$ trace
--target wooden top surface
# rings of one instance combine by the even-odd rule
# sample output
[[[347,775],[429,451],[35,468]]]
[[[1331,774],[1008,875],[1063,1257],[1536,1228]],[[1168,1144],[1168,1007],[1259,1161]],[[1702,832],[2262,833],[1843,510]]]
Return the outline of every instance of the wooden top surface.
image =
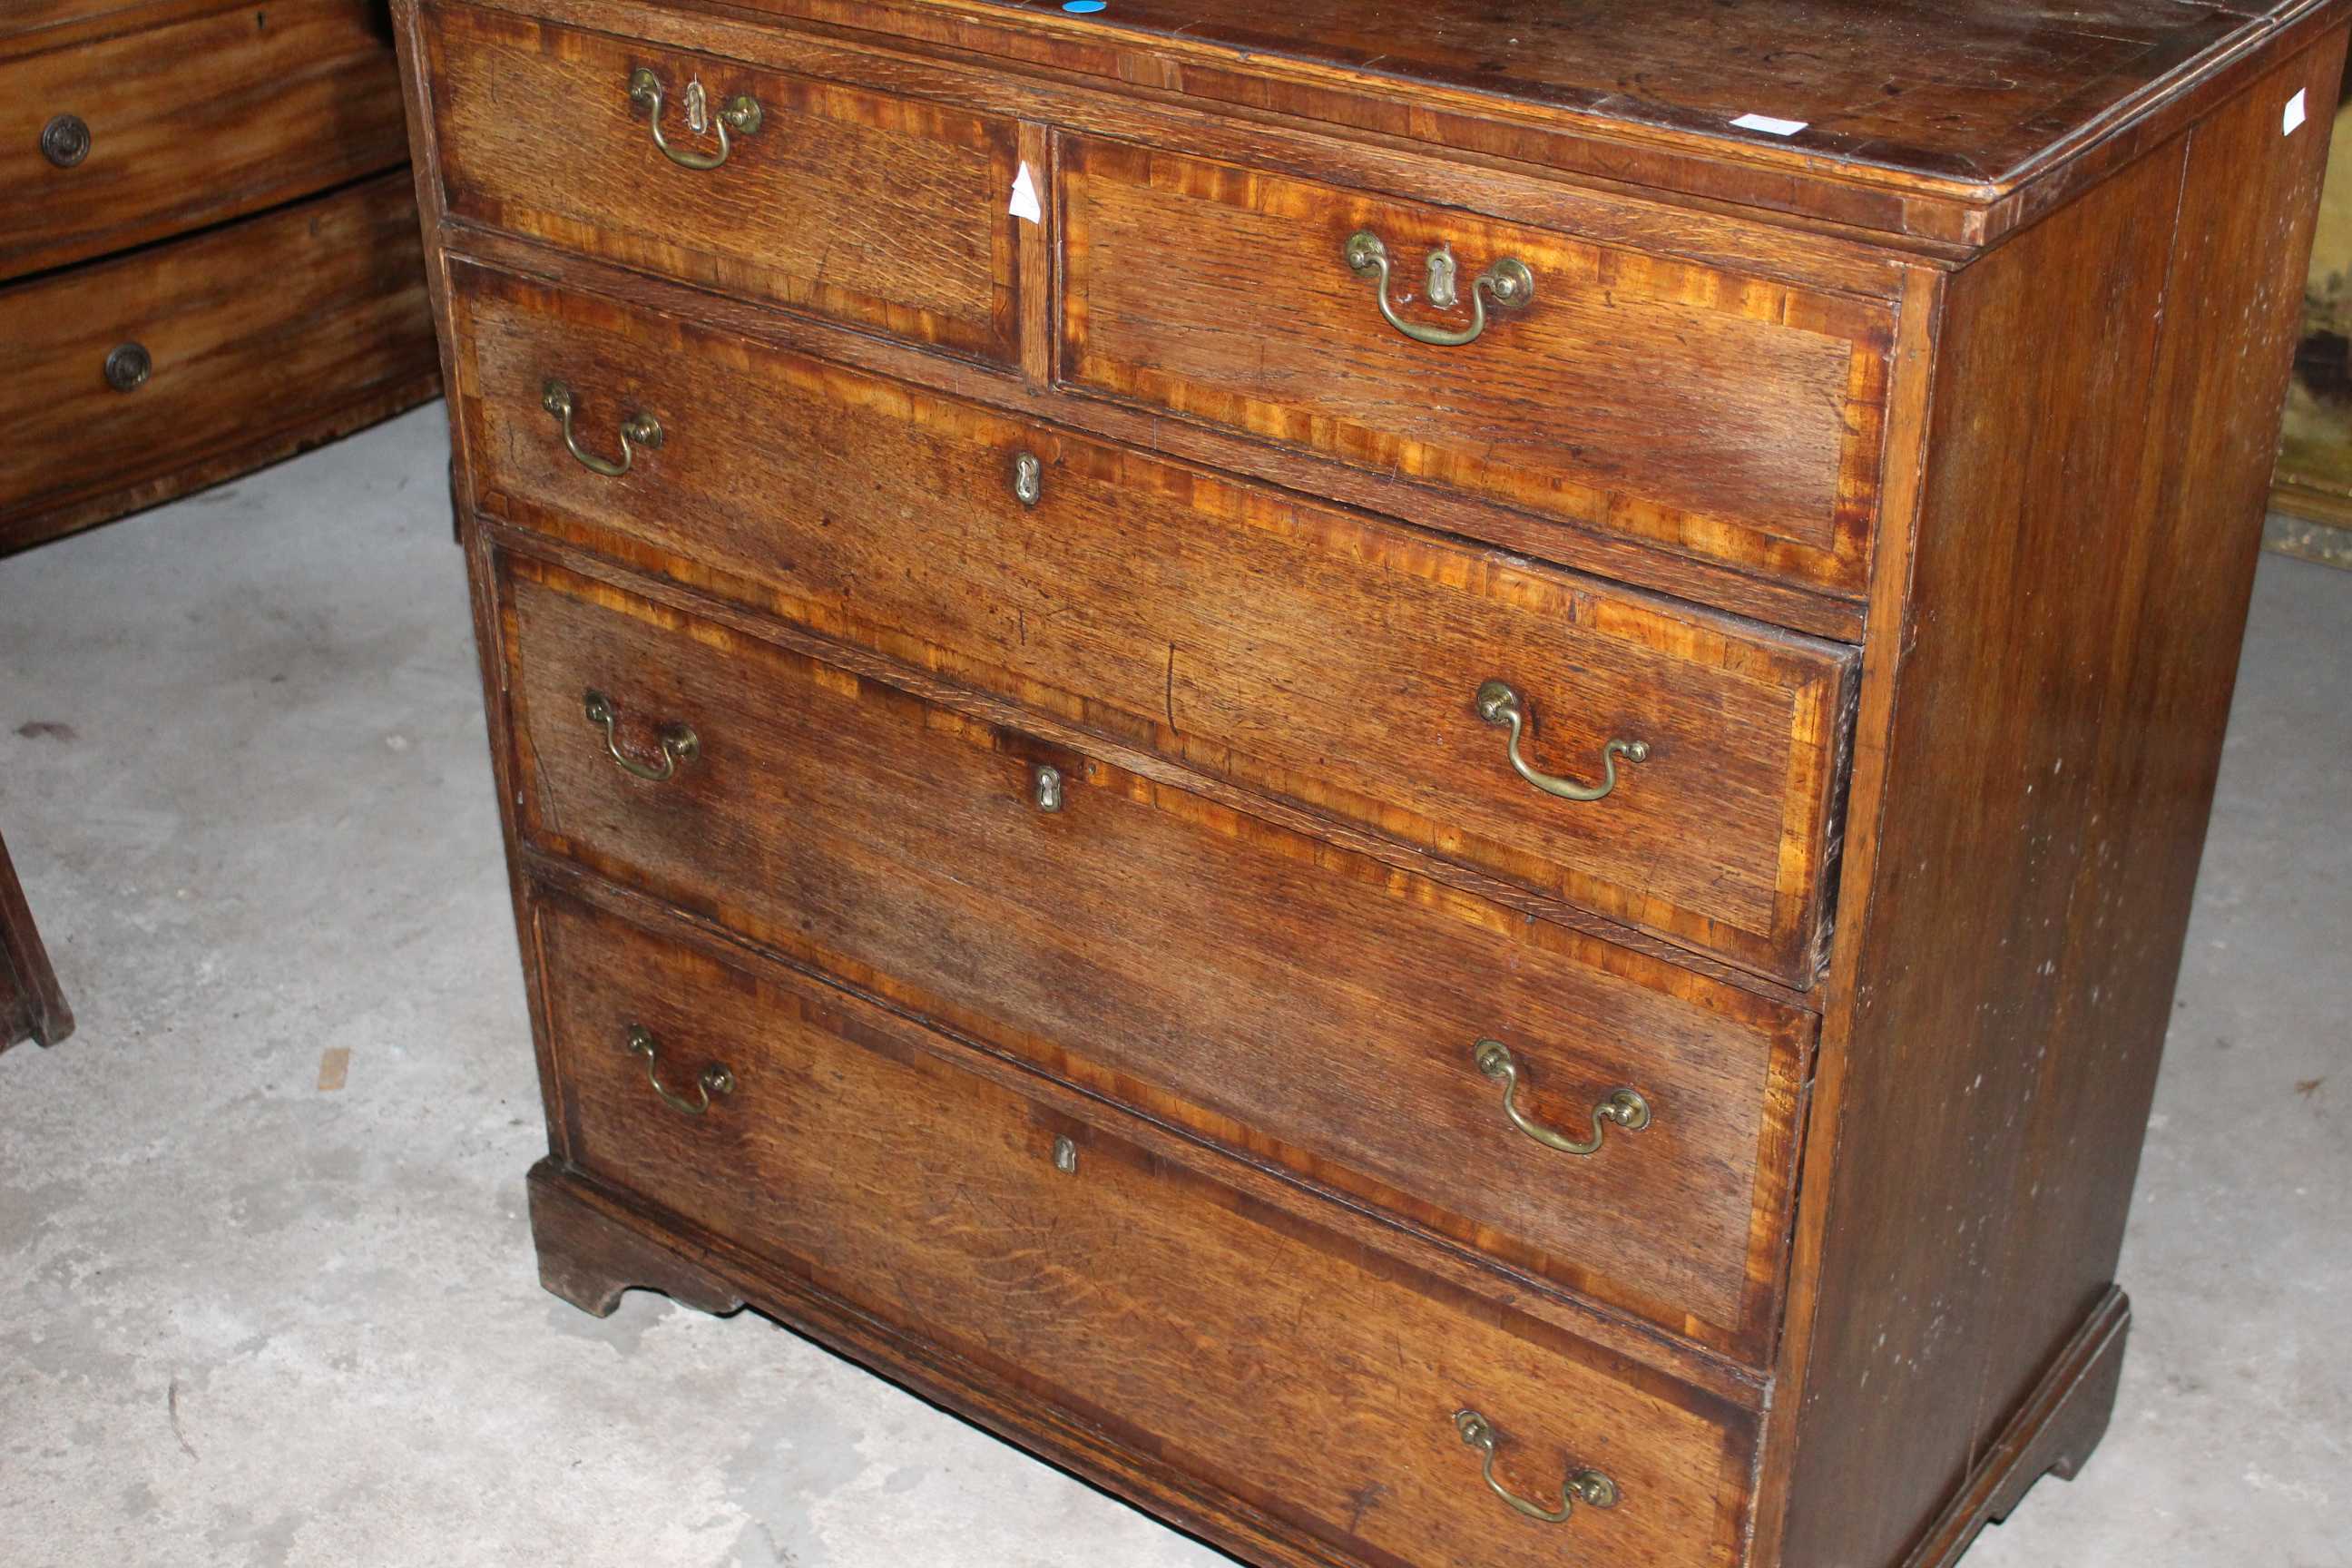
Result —
[[[2116,159],[2151,144],[2347,15],[2352,0],[1103,0],[1100,11],[1073,14],[1060,0],[656,0],[678,8],[758,11],[989,55],[1119,86],[1333,123],[1703,196],[1972,247],[2018,226]]]
[[[1644,126],[1688,131],[1763,147],[1800,147],[1935,179],[1993,184],[2019,175],[2067,140],[2243,43],[2311,6],[2303,0],[1108,0],[1101,12],[1074,16],[1056,0],[983,0],[992,8],[1157,40],[1181,39]],[[1806,125],[1791,136],[1738,124],[1748,114]]]

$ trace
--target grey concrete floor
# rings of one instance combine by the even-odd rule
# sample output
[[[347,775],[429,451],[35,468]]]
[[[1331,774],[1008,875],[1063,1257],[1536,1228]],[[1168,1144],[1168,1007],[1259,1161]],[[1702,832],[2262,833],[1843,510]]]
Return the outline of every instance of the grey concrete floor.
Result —
[[[0,1563],[772,1566],[801,1568],[1202,1568],[1227,1561],[750,1314],[717,1321],[634,1292],[610,1321],[590,1320],[537,1288],[520,1179],[543,1145],[501,864],[458,553],[448,542],[438,405],[236,485],[0,563],[0,821],[81,1023],[65,1047],[0,1055]],[[2348,920],[2352,908],[2352,575],[2265,561],[2161,1089],[2121,1273],[2139,1312],[2115,1428],[2080,1481],[2045,1483],[1971,1557],[1973,1568],[2352,1568],[2352,1394],[2343,1317],[2352,1289]],[[349,1051],[348,1082],[321,1089],[321,1056]]]

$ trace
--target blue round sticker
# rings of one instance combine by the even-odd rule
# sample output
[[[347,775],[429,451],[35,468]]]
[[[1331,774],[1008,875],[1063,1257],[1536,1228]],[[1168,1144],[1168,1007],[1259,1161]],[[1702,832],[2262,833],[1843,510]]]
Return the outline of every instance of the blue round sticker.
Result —
[[[1089,14],[1100,12],[1107,8],[1108,0],[1065,0],[1062,7],[1066,13]]]

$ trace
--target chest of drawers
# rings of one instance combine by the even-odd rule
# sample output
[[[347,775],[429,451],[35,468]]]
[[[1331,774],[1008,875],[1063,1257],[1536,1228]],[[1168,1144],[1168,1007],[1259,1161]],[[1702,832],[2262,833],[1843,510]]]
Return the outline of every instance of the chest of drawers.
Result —
[[[2344,5],[1877,6],[1370,6],[1118,0],[1094,16],[983,0],[404,0],[396,7],[493,742],[552,1147],[530,1184],[543,1279],[592,1311],[638,1284],[719,1310],[751,1303],[1261,1565],[1463,1568],[1579,1560],[1715,1568],[1945,1565],[2048,1469],[2072,1474],[2105,1426],[2129,1313],[2112,1279],[2217,765],[2325,147],[2300,121],[2335,100]]]
[[[0,7],[0,554],[245,473],[432,398],[438,370],[385,0],[10,0]]]

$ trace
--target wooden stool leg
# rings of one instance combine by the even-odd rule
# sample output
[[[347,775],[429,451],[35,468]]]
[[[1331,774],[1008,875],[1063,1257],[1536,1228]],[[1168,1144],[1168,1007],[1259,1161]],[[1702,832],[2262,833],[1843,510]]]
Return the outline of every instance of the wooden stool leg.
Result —
[[[28,1037],[47,1047],[69,1036],[75,1025],[6,852],[5,840],[0,840],[0,1050]]]

